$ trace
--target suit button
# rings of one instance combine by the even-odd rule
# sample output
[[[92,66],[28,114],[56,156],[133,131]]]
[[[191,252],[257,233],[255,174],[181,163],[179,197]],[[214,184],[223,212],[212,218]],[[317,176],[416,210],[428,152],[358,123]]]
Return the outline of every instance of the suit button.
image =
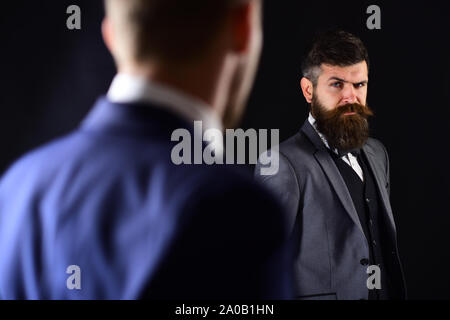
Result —
[[[377,243],[374,239],[372,242],[375,247],[377,244]]]
[[[370,203],[370,199],[368,198],[367,198],[364,200],[368,203]]]
[[[360,260],[360,264],[364,266],[368,265],[369,264],[369,260],[366,258],[364,258]]]
[[[373,226],[373,220],[371,219],[369,219],[370,226]]]

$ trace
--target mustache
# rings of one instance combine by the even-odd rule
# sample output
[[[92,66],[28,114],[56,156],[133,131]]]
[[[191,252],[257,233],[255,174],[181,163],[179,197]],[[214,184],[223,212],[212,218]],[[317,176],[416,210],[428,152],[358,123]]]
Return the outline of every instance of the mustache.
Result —
[[[366,119],[374,115],[374,112],[367,106],[356,103],[352,103],[354,104],[347,104],[325,112],[324,111],[322,115],[324,119],[325,120],[340,119],[344,114],[353,112],[357,114],[356,115]]]

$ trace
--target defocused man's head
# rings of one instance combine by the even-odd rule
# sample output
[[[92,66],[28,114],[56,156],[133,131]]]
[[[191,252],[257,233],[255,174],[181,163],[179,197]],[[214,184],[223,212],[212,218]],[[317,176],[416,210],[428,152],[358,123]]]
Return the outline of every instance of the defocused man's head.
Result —
[[[104,39],[116,62],[119,72],[135,73],[147,76],[166,83],[202,99],[216,109],[222,116],[226,125],[234,124],[241,114],[252,86],[258,63],[262,45],[262,15],[261,0],[105,0],[106,16],[102,27]]]
[[[301,87],[305,98],[311,105],[311,112],[317,122],[318,129],[327,139],[331,147],[344,151],[361,148],[369,136],[369,128],[367,118],[373,114],[366,103],[367,95],[369,58],[366,48],[360,39],[345,31],[329,31],[319,35],[315,40],[303,63],[303,77],[301,81]]]

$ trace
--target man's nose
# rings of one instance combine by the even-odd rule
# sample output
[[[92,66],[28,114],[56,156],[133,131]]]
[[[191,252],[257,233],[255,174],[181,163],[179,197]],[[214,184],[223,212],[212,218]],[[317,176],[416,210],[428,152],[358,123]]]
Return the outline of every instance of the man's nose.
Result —
[[[342,92],[342,103],[345,104],[352,104],[357,102],[357,98],[355,88],[351,85],[347,85]]]

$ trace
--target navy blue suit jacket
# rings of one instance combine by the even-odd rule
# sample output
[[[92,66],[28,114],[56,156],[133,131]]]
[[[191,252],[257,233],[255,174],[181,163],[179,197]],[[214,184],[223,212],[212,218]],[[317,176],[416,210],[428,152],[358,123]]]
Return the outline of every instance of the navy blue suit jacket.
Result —
[[[192,132],[193,126],[165,109],[143,104],[113,104],[103,97],[76,131],[25,155],[10,168],[0,181],[0,297],[4,299],[130,299],[143,298],[166,299],[283,299],[291,297],[291,255],[286,236],[287,232],[282,210],[276,201],[248,175],[234,168],[222,165],[174,165],[170,160],[171,149],[178,142],[171,142],[171,133],[178,128],[186,128]],[[72,275],[65,270],[73,264],[80,268],[80,289],[69,289],[66,282]]]

